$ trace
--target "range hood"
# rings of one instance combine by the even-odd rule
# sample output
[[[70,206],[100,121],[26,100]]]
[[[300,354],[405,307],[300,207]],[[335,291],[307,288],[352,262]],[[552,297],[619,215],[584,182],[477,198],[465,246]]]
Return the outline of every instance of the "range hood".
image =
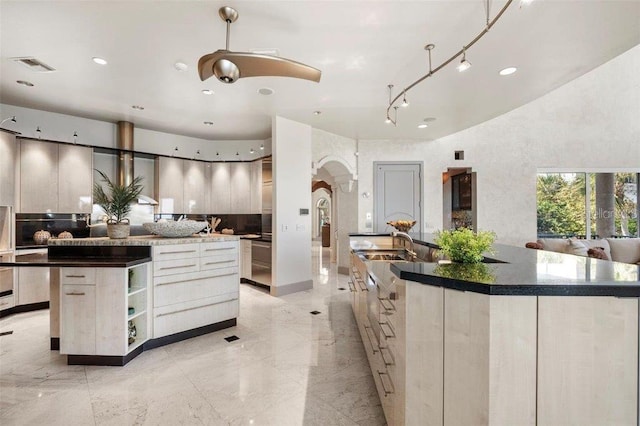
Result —
[[[122,150],[119,154],[117,166],[117,183],[123,185],[128,185],[134,180],[134,160],[133,156],[134,144],[134,126],[132,122],[120,121],[117,124],[117,137],[116,144],[118,149]],[[145,205],[158,205],[158,202],[150,197],[143,195],[138,196],[138,204]]]

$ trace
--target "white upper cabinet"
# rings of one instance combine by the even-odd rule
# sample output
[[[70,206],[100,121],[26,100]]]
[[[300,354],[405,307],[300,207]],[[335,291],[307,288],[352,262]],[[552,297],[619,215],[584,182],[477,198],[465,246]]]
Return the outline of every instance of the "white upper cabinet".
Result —
[[[15,168],[17,157],[17,152],[15,135],[6,132],[0,131],[0,206],[13,206],[15,198]]]
[[[210,171],[210,165],[204,162],[196,161],[184,160],[184,208],[183,213],[196,214],[205,214],[209,213],[209,192],[207,184],[209,180],[207,175]]]
[[[20,140],[20,205],[16,212],[23,213],[53,213],[58,212],[58,144],[29,140]]]
[[[251,163],[242,163],[231,163],[231,213],[239,214],[244,213],[249,213],[251,210]]]
[[[59,145],[58,160],[58,212],[67,213],[91,213],[92,209],[92,171],[93,149],[86,147],[67,145]]]
[[[262,213],[262,180],[263,182],[262,173],[262,161],[258,160],[251,163],[251,188],[250,213],[254,214],[258,214]]]
[[[183,166],[184,160],[180,159],[164,157],[158,157],[157,170],[158,176],[156,180],[158,199],[159,204],[158,209],[158,213],[184,213],[184,175]]]
[[[230,202],[231,196],[231,168],[229,163],[211,163],[210,189],[210,213],[215,214],[226,214],[231,213],[231,206]]]

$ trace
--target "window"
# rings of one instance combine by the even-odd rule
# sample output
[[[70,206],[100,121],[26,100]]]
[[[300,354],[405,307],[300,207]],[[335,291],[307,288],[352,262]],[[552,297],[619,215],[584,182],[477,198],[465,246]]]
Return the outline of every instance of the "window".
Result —
[[[610,173],[539,173],[537,177],[537,230],[539,239],[553,237],[561,238],[568,237],[591,238],[626,237],[639,236],[638,223],[638,173],[626,172],[614,172]]]

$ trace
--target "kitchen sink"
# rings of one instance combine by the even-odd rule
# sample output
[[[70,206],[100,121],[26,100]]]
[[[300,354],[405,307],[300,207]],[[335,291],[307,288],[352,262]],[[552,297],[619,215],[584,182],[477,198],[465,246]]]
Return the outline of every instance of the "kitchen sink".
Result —
[[[416,262],[421,262],[424,260],[418,259],[411,259],[408,253],[404,250],[360,250],[355,252],[361,259],[371,261],[393,261]]]

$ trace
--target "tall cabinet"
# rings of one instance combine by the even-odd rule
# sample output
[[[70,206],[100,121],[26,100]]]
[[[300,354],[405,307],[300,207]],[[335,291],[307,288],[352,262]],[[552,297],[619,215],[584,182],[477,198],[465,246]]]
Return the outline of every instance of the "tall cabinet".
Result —
[[[21,139],[19,143],[20,167],[19,200],[18,213],[42,213],[46,212],[69,213],[91,213],[92,205],[92,149],[87,147],[60,144],[35,140]]]
[[[0,206],[13,206],[14,204],[15,188],[15,166],[17,157],[16,140],[15,135],[0,130]]]

